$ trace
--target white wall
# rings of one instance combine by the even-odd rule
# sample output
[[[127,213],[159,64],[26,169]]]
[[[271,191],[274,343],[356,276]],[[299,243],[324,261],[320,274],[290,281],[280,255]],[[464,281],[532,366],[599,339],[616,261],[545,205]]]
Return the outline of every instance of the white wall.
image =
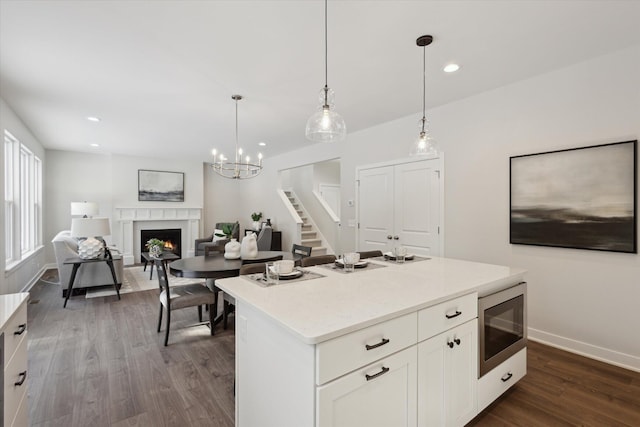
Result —
[[[639,255],[514,245],[509,244],[509,157],[514,155],[636,139],[640,137],[640,45],[622,51],[430,110],[433,134],[445,153],[445,254],[450,257],[528,268],[530,337],[640,370],[640,340],[632,338],[640,325],[640,260]],[[405,157],[415,136],[417,114],[361,131],[350,133],[346,142],[338,144],[308,144],[301,139],[301,149],[266,160],[263,175],[247,183],[244,200],[257,200],[277,211],[278,201],[262,190],[269,182],[277,182],[277,171],[316,161],[341,157],[342,201],[342,224],[355,217],[355,207],[347,207],[347,199],[355,199],[355,166]],[[354,227],[342,227],[343,251],[355,246]]]
[[[0,294],[19,292],[29,287],[44,269],[45,259],[45,253],[44,248],[39,250],[8,272],[5,272],[6,265],[5,260],[5,238],[6,234],[4,216],[4,209],[0,209],[0,266],[2,273],[0,277]],[[2,191],[4,191],[4,129],[8,130],[16,139],[26,146],[37,156],[41,159],[44,171],[46,174],[46,153],[41,144],[6,102],[0,98],[0,136],[3,142],[3,147],[0,151],[0,179]],[[46,246],[47,240],[43,234],[43,242]],[[46,204],[46,193],[44,196]]]
[[[45,203],[46,221],[45,225],[47,256],[48,263],[56,263],[52,247],[49,243],[58,231],[71,228],[70,203],[74,201],[93,201],[99,204],[99,216],[114,218],[113,209],[125,207],[203,207],[203,186],[202,163],[198,161],[115,155],[107,155],[50,150],[47,153],[47,166],[45,176],[45,192],[47,199]],[[138,202],[138,169],[161,170],[185,173],[185,202]],[[120,246],[122,244],[107,236],[107,242]]]

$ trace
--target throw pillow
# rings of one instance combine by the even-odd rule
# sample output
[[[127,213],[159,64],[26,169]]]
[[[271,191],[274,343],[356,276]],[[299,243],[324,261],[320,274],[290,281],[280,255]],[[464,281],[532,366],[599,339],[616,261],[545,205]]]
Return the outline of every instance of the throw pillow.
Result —
[[[215,229],[214,232],[212,241],[214,242],[222,240],[225,240],[226,238],[222,230],[220,229]]]

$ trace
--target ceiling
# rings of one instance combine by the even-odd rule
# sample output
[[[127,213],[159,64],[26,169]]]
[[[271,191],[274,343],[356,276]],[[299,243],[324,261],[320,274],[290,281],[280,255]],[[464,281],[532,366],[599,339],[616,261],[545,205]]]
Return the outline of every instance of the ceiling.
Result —
[[[249,153],[260,151],[267,157],[312,144],[304,136],[305,121],[316,110],[319,91],[324,84],[323,2],[318,0],[264,1],[28,1],[0,0],[0,94],[47,149],[209,160],[212,147],[230,154],[234,145],[234,103],[230,95],[238,93],[246,98],[239,103],[239,144]],[[343,114],[349,133],[415,113],[416,133],[422,105],[422,51],[414,42],[419,35],[432,34],[435,42],[427,48],[427,109],[640,43],[640,1],[560,1],[452,1],[366,1],[330,0],[328,7],[329,45],[328,84],[335,90],[336,111]],[[445,74],[441,68],[451,61],[463,66],[456,74]],[[100,117],[100,123],[88,122],[87,115]]]

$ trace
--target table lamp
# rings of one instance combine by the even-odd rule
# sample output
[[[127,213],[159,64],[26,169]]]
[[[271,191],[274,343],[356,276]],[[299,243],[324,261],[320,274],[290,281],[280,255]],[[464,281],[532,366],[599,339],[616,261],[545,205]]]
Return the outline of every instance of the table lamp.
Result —
[[[98,204],[94,202],[89,202],[83,201],[85,202],[71,202],[71,216],[82,216],[83,218],[92,217],[98,214]]]
[[[95,238],[110,235],[110,227],[108,218],[73,218],[71,226],[71,236],[78,238],[85,238],[85,240],[80,240],[78,244],[78,257],[85,259],[94,259],[104,255],[104,242]]]

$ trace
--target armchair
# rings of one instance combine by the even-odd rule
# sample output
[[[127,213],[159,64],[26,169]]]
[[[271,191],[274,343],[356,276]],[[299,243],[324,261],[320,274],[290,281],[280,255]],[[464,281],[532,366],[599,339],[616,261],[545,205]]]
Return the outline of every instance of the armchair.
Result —
[[[67,258],[78,257],[78,244],[76,239],[72,237],[69,230],[65,230],[60,232],[53,238],[52,243],[54,248],[60,283],[63,290],[63,296],[65,296],[73,267],[71,264],[63,264]],[[106,263],[88,263],[82,265],[78,271],[76,277],[73,287],[74,291],[79,288],[85,288],[99,286],[113,286],[113,279],[109,268]],[[116,251],[112,249],[113,264],[116,273],[117,283],[122,284],[124,273],[122,256]]]
[[[196,256],[204,256],[207,246],[209,252],[214,251],[224,252],[224,245],[230,240],[223,238],[217,238],[213,232],[211,235],[201,239],[196,239],[194,247]],[[239,222],[222,222],[216,223],[215,228],[220,231],[225,224],[230,224],[233,226],[232,237],[239,240],[239,235],[240,229]]]

